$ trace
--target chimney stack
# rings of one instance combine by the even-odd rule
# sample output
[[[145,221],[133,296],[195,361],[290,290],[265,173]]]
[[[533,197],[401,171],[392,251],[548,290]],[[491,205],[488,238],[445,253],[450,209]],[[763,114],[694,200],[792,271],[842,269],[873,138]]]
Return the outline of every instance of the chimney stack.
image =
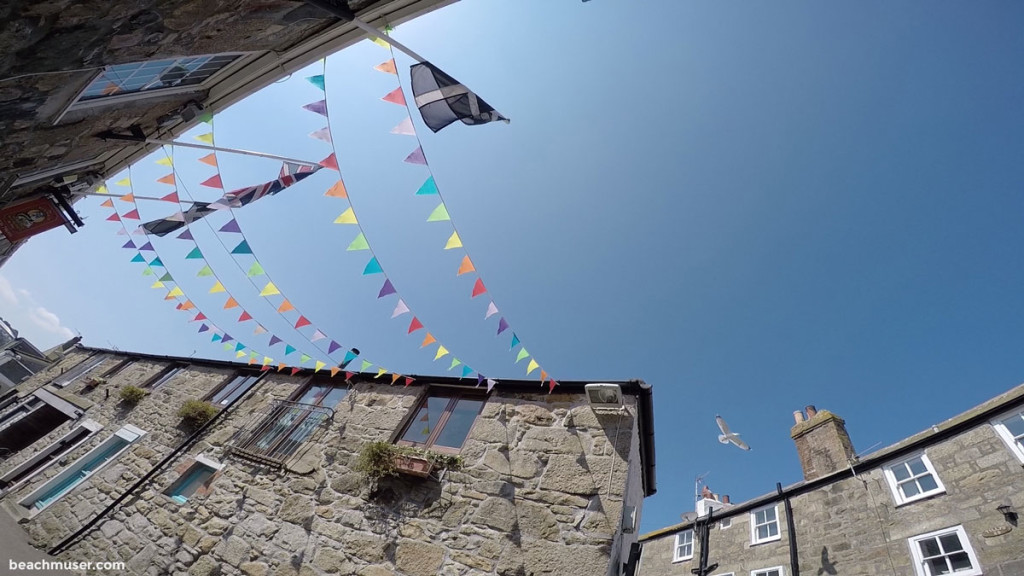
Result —
[[[805,406],[806,420],[800,411],[793,412],[796,423],[791,430],[791,436],[794,440],[803,471],[804,480],[808,481],[816,479],[849,467],[851,461],[856,455],[843,419],[826,410],[818,411],[813,405]]]

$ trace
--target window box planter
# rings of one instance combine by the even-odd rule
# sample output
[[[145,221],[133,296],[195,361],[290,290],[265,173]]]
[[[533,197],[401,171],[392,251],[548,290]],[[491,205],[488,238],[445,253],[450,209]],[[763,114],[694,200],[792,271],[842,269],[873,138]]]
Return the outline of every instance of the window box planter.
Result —
[[[395,471],[401,474],[422,478],[428,478],[433,470],[435,463],[431,460],[426,458],[416,456],[401,454],[394,454],[393,459]]]

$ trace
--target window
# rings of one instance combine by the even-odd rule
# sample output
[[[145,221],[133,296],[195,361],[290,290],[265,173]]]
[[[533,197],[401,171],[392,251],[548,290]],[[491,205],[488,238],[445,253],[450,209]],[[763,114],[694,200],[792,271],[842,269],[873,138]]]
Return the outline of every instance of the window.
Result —
[[[119,362],[115,365],[102,373],[101,376],[103,378],[109,378],[114,376],[122,371],[133,363],[133,359],[126,359]]]
[[[722,531],[731,527],[732,519],[733,518],[726,518],[719,521],[719,526]]]
[[[79,418],[85,411],[42,387],[0,416],[0,453],[7,455],[13,454],[29,446],[56,429],[66,421]]]
[[[399,437],[398,444],[429,448],[437,452],[454,453],[459,452],[485,402],[485,398],[479,394],[465,393],[459,390],[448,390],[441,388],[429,389]]]
[[[962,526],[958,526],[910,538],[909,543],[917,576],[934,576],[948,574],[956,574],[960,576],[973,576],[982,574],[981,568]]]
[[[778,540],[781,538],[779,530],[779,524],[777,510],[777,505],[773,505],[757,510],[750,513],[751,535],[751,543],[756,544]]]
[[[728,572],[730,573],[721,573],[714,576],[734,576],[734,573],[732,572]]]
[[[892,491],[896,504],[900,505],[915,501],[936,494],[943,493],[945,490],[927,456],[923,453],[884,467],[884,473]]]
[[[70,466],[18,503],[36,513],[57,501],[118,457],[129,447],[144,435],[145,431],[130,425],[126,425],[101,444],[87,453]]]
[[[259,375],[245,374],[236,374],[215,392],[210,396],[209,401],[216,406],[226,406],[239,397],[251,388],[259,378]]]
[[[1024,410],[1018,410],[1012,413],[1004,415],[993,421],[993,425],[996,431],[999,435],[1007,444],[1010,449],[1023,464],[1024,462]]]
[[[215,474],[221,470],[224,466],[201,456],[196,457],[196,461],[183,472],[175,482],[170,485],[163,493],[179,504],[183,504],[200,489],[207,490]]]
[[[172,364],[153,376],[143,383],[142,388],[147,388],[156,389],[161,387],[165,384],[182,370],[184,366]]]
[[[784,576],[783,566],[778,567],[770,568],[751,571],[751,576]]]
[[[281,464],[298,449],[300,445],[314,433],[318,426],[334,417],[334,408],[348,393],[347,387],[324,383],[313,383],[304,388],[293,400],[276,402],[262,418],[253,421],[253,425],[240,430],[232,446],[244,455]]]
[[[676,534],[673,557],[673,562],[677,562],[693,558],[693,530],[687,530]]]
[[[100,424],[90,420],[85,420],[62,438],[39,451],[38,453],[28,460],[0,477],[0,492],[9,491],[35,475],[56,461],[62,456],[82,443],[94,433],[103,428]]]
[[[0,376],[6,378],[12,386],[17,386],[23,381],[29,378],[33,373],[16,358],[12,357],[0,364]]]
[[[104,353],[89,357],[54,379],[53,385],[58,388],[63,388],[72,383],[85,374],[103,363],[108,358]]]
[[[116,103],[143,97],[198,91],[203,89],[203,84],[212,77],[240,58],[242,54],[235,53],[164,59],[106,66],[77,97],[67,110],[87,108],[92,106]]]

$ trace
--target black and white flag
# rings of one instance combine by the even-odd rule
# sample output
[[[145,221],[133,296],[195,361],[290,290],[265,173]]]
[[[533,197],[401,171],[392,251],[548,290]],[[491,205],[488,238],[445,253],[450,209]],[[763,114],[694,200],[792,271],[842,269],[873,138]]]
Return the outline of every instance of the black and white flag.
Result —
[[[475,125],[498,121],[509,123],[509,119],[504,117],[470,90],[456,80],[428,62],[422,62],[411,66],[411,81],[416,107],[420,110],[424,123],[435,133],[457,120],[461,120],[464,124]]]

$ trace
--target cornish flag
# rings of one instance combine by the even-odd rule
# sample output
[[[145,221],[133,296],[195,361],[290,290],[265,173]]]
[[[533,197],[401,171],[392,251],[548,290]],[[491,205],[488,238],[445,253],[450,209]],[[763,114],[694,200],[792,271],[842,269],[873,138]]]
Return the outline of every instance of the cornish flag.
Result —
[[[428,62],[422,62],[411,66],[412,87],[416,106],[420,110],[424,123],[435,133],[457,120],[461,120],[464,124],[473,125],[499,121],[509,123],[509,119],[503,116],[466,87],[450,76]]]

